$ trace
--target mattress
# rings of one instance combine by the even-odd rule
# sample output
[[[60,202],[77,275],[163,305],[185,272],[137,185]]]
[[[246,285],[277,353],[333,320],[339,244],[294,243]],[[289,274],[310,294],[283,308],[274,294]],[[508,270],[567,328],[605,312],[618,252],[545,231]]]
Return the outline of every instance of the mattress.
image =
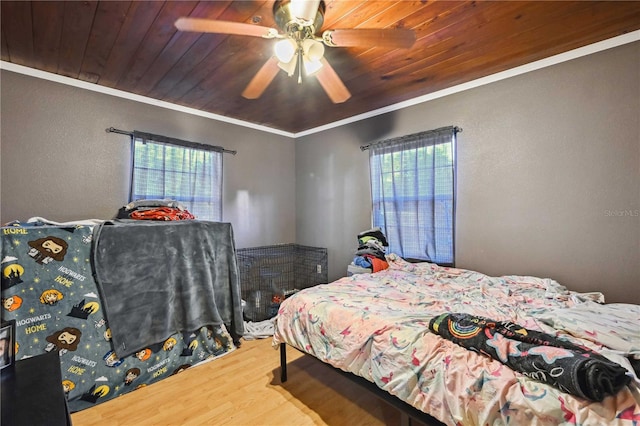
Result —
[[[582,311],[593,309],[608,310],[600,293],[583,294],[570,291],[551,279],[521,276],[490,277],[475,271],[442,267],[428,263],[408,263],[394,255],[389,255],[389,269],[373,274],[361,274],[343,278],[332,283],[303,290],[283,302],[278,313],[273,344],[286,343],[340,369],[362,377],[414,407],[449,425],[522,424],[636,424],[640,415],[639,381],[630,362],[638,357],[640,311],[636,305],[615,305],[616,319],[614,323],[594,315],[590,323],[579,321],[580,326],[571,326],[575,321],[565,312]],[[620,391],[597,402],[584,399],[509,368],[498,360],[465,348],[430,331],[429,322],[444,313],[462,313],[516,323],[525,328],[549,334],[598,353],[625,368],[629,382]],[[617,336],[617,344],[595,337],[599,333]],[[559,311],[565,320],[558,319]]]

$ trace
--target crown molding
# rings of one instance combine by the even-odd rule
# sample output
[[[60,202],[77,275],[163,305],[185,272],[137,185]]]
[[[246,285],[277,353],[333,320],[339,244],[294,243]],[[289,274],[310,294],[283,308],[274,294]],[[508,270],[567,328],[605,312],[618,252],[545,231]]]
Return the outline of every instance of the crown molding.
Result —
[[[245,127],[291,138],[297,138],[306,136],[416,105],[482,86],[568,61],[640,40],[640,29],[626,34],[605,40],[517,67],[432,93],[371,111],[297,133],[288,132],[266,126],[203,111],[99,85],[19,65],[4,61],[0,61],[0,69],[2,69],[71,86],[177,111],[231,124]]]

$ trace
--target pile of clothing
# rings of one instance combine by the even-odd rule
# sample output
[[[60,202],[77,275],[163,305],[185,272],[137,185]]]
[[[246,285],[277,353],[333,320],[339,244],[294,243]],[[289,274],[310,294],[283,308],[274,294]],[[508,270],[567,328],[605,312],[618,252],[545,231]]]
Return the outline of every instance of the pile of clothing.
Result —
[[[350,266],[349,271],[357,273],[366,273],[377,272],[388,268],[389,266],[386,260],[385,251],[388,244],[386,238],[379,227],[376,227],[362,232],[358,234],[358,248],[355,252],[355,256]]]
[[[120,208],[117,213],[116,219],[156,220],[161,221],[170,221],[195,219],[195,216],[191,213],[180,203],[174,200],[136,200]]]

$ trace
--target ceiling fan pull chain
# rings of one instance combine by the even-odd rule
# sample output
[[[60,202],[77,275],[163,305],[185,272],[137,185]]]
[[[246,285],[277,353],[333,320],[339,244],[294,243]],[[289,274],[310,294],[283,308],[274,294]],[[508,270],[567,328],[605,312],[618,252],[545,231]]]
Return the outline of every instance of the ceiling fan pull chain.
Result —
[[[304,53],[301,45],[299,43],[298,52],[298,84],[302,84],[302,77],[303,59],[303,55]]]

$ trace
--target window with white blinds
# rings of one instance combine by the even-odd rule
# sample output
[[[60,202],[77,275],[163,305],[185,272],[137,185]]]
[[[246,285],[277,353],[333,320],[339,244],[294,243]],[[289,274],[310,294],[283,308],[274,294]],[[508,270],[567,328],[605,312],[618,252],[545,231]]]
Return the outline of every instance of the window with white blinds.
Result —
[[[455,205],[455,145],[457,128],[453,127],[444,128],[380,142],[369,146],[370,154],[370,169],[372,200],[372,219],[373,225],[381,228],[389,243],[388,253],[395,253],[404,258],[424,260],[443,265],[453,265],[455,260],[454,239]]]
[[[222,221],[222,152],[218,150],[213,150],[177,145],[149,140],[134,134],[132,143],[133,151],[133,159],[130,201],[141,199],[169,199],[178,201],[182,204],[197,218],[203,220]]]

